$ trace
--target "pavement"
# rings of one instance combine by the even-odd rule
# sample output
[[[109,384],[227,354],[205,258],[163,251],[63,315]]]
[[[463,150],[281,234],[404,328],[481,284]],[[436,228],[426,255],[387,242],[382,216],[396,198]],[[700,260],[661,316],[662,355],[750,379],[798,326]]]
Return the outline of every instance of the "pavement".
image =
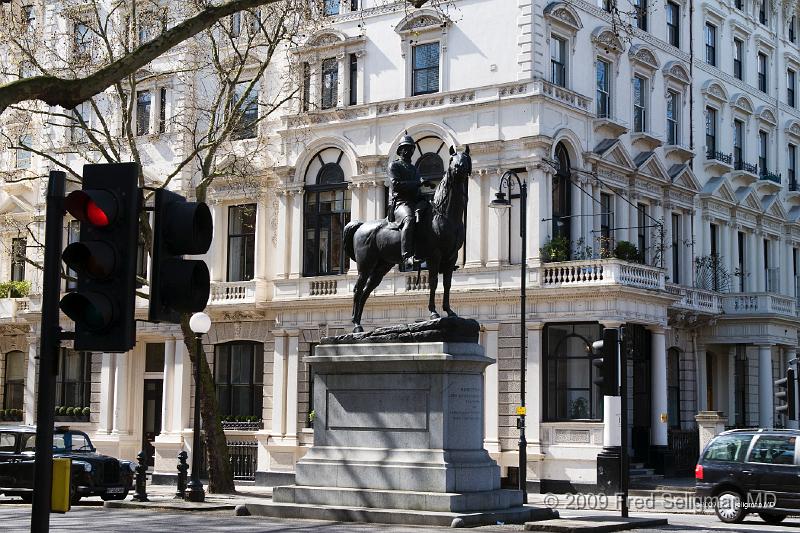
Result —
[[[201,503],[190,502],[175,497],[176,487],[164,485],[147,485],[148,502],[134,501],[130,496],[122,501],[109,501],[102,504],[108,508],[126,508],[131,509],[135,508],[190,512],[205,511],[225,511],[232,512],[239,506],[250,504],[258,504],[271,501],[272,493],[272,487],[249,485],[238,485],[236,494],[216,494],[206,493],[205,501]]]

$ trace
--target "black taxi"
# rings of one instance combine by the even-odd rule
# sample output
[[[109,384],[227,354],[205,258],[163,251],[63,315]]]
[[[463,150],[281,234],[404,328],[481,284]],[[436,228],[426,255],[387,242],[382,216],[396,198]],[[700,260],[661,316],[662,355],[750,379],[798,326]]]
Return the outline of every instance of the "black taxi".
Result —
[[[86,496],[99,496],[105,500],[120,500],[125,498],[133,485],[134,463],[117,459],[97,452],[86,433],[66,427],[58,427],[54,430],[53,447],[53,456],[72,459],[71,491],[73,503]],[[0,493],[9,496],[19,496],[25,501],[32,500],[36,428],[31,426],[0,426]]]

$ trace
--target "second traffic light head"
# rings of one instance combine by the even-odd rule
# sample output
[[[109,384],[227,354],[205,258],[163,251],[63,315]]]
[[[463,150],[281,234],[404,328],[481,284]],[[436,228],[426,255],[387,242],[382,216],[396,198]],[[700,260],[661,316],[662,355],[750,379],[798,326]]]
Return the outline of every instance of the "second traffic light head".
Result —
[[[153,253],[151,273],[149,320],[153,322],[179,322],[179,313],[201,312],[206,306],[210,291],[210,276],[205,261],[183,259],[182,255],[196,255],[205,253],[211,245],[213,226],[211,214],[207,204],[200,202],[188,202],[183,196],[160,188],[155,195]]]

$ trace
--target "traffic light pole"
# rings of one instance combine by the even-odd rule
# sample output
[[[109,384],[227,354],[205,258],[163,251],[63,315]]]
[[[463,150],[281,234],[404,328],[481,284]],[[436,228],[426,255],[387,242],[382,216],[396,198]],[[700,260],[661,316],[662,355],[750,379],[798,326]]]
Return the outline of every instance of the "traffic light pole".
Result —
[[[36,423],[37,423],[35,452],[34,483],[31,517],[31,533],[44,533],[48,531],[51,505],[52,469],[53,459],[52,452],[54,425],[55,382],[58,371],[58,354],[61,338],[61,330],[59,325],[60,268],[62,244],[65,184],[65,172],[50,171],[46,204],[45,241],[39,353],[39,368]]]

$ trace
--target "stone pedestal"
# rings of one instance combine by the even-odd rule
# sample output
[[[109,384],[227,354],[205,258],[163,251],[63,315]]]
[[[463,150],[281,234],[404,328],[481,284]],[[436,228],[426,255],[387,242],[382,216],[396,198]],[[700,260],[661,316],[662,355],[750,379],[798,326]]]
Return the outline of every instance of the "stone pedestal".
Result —
[[[520,491],[500,489],[500,468],[484,448],[483,371],[492,361],[477,342],[465,342],[464,338],[414,341],[414,335],[405,342],[322,343],[315,348],[315,356],[306,359],[315,372],[314,393],[314,444],[296,466],[296,485],[273,488],[273,509],[261,513],[284,517],[303,516],[295,507],[332,509],[328,516],[333,519],[351,516],[354,507],[370,521],[415,523],[449,525],[454,520],[464,523],[492,523],[496,520],[529,520],[537,510],[523,506]],[[474,326],[477,341],[477,322],[458,320]],[[372,337],[377,342],[385,337]]]
[[[314,404],[316,409],[314,445],[296,466],[296,486],[274,488],[273,501],[454,512],[506,508],[521,504],[521,493],[500,489],[500,469],[483,447],[483,369],[492,362],[477,343],[431,342],[427,343],[345,344],[316,346],[315,356],[307,359],[315,371]]]
[[[698,426],[699,436],[699,449],[701,453],[712,438],[724,430],[728,422],[727,417],[723,416],[723,412],[713,411],[700,411],[695,417]]]

